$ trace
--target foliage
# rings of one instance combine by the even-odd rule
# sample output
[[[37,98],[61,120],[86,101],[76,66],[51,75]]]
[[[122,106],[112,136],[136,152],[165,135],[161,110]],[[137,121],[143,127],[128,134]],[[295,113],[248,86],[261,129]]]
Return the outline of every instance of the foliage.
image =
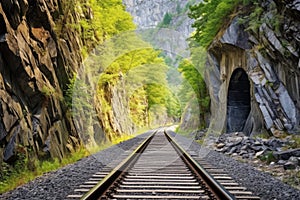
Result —
[[[46,97],[50,97],[51,96],[55,93],[55,89],[51,87],[44,85],[41,90],[42,94],[46,96]]]
[[[262,8],[258,6],[254,9],[254,10],[250,15],[245,17],[244,19],[248,19],[249,20],[249,24],[247,29],[245,30],[252,30],[256,32],[261,25],[262,25],[263,21],[261,19],[261,15],[263,11],[263,8]]]
[[[102,72],[98,84],[100,89],[107,85],[117,87],[124,87],[130,96],[128,96],[130,108],[130,114],[133,121],[140,127],[149,123],[149,111],[153,105],[161,105],[167,108],[169,114],[176,114],[175,107],[176,103],[171,101],[171,93],[168,88],[167,84],[166,76],[168,69],[163,58],[160,57],[161,52],[154,50],[149,43],[144,42],[143,40],[134,33],[126,33],[115,38],[112,38],[105,46],[105,52],[101,56],[97,58],[99,60],[97,66],[103,66]],[[102,102],[107,100],[101,98]]]
[[[93,103],[89,101],[92,99],[91,92],[90,94],[91,89],[89,85],[87,84],[82,80],[78,78],[76,74],[74,74],[72,79],[71,79],[69,84],[67,85],[67,89],[65,92],[65,101],[68,107],[73,110],[72,114],[74,115],[78,115],[80,111],[89,111],[93,110],[92,104]]]
[[[170,24],[172,20],[172,15],[167,12],[164,16],[162,23],[163,28],[164,27],[167,27],[169,24],[170,26]]]
[[[83,31],[83,39],[89,43],[95,41],[100,43],[109,38],[113,35],[117,34],[123,31],[134,30],[135,26],[132,22],[132,18],[129,13],[124,11],[124,7],[121,0],[89,0],[82,4],[83,9],[83,13],[87,13],[92,12],[91,14],[88,14],[86,18],[81,20],[80,23],[82,27]],[[88,16],[92,14],[92,17]]]
[[[117,87],[125,89],[128,96],[126,97],[129,101],[130,113],[131,118],[139,128],[148,124],[149,120],[147,114],[152,106],[152,105],[159,104],[166,106],[167,83],[166,78],[167,67],[164,63],[163,59],[159,57],[160,53],[152,48],[139,48],[127,52],[118,56],[113,54],[119,54],[120,50],[118,49],[121,47],[126,49],[127,44],[112,45],[116,46],[110,54],[112,58],[116,57],[116,59],[101,73],[98,84],[99,88],[104,88],[109,85],[109,87]],[[110,104],[109,99],[101,98],[105,92],[106,89],[102,90],[102,95],[98,92],[99,101],[108,105]],[[140,38],[135,38],[135,43],[139,42]]]
[[[252,31],[258,34],[258,30],[261,25],[265,23],[273,29],[277,33],[279,33],[281,28],[283,24],[283,17],[284,19],[283,13],[279,12],[278,10],[275,2],[270,2],[270,4],[268,4],[268,10],[269,10],[268,14],[264,14],[264,8],[257,2],[259,1],[255,1],[251,3],[251,7],[252,8],[247,11],[251,13],[247,13],[244,17],[239,20],[239,22],[243,24],[247,24],[247,26],[246,30],[248,31]]]
[[[163,64],[163,59],[158,58],[159,52],[151,48],[142,48],[127,52],[122,55],[118,57],[102,72],[100,76],[100,80],[99,84],[104,85],[108,83],[113,84],[119,79],[119,77],[127,74],[131,74],[133,69],[136,68],[143,69],[139,71],[139,75],[143,75],[141,77],[135,76],[134,79],[143,79],[146,74],[149,79],[153,70],[144,67],[147,63],[148,67],[153,69],[154,65],[159,65]],[[114,51],[118,53],[120,48],[126,48],[126,45],[122,44],[118,47],[116,43]],[[159,69],[158,67],[159,72],[154,72],[158,74],[163,71],[159,70],[164,68],[161,65]]]
[[[276,160],[274,156],[272,151],[269,152],[259,157],[260,159],[261,160],[267,162],[269,164],[272,162],[276,161]]]
[[[185,106],[195,95],[198,102],[198,104],[200,112],[200,122],[203,123],[205,122],[205,114],[209,112],[209,104],[210,100],[207,88],[204,80],[200,72],[199,71],[191,61],[187,59],[184,59],[180,64],[178,70],[181,72],[184,79],[182,87],[180,91],[180,96],[184,106]],[[202,124],[203,127],[206,124]]]
[[[18,186],[26,183],[32,180],[36,177],[41,175],[47,172],[55,170],[59,168],[75,162],[90,154],[82,147],[70,156],[65,158],[60,161],[57,159],[41,161],[35,161],[34,166],[35,164],[34,170],[28,166],[28,161],[23,154],[19,154],[22,158],[20,159],[12,166],[2,162],[0,177],[0,193],[3,193],[17,187]]]
[[[224,23],[230,19],[230,14],[232,14],[236,8],[240,3],[245,3],[245,1],[239,0],[204,0],[204,1],[196,5],[191,6],[190,9],[189,17],[196,20],[195,21],[192,27],[196,28],[196,31],[192,37],[195,40],[203,47],[207,48],[217,34],[220,29]]]
[[[174,93],[170,90],[169,89],[166,98],[166,104],[167,112],[168,116],[173,118],[175,122],[176,121],[180,118],[181,114],[181,105],[179,99],[175,93]]]
[[[297,149],[295,148],[300,148],[300,136],[298,135],[292,135],[291,137],[290,144],[290,148]]]
[[[78,32],[80,36],[84,45],[82,49],[83,54],[85,55],[93,49],[97,45],[102,43],[113,35],[121,33],[122,31],[133,30],[135,29],[135,25],[132,22],[132,18],[130,14],[126,12],[121,0],[77,0],[75,1],[66,1],[61,3],[63,13],[55,20],[56,24],[55,32],[59,35],[63,36],[63,34],[71,30]],[[72,16],[80,16],[80,18],[75,18]]]
[[[187,59],[184,59],[180,64],[178,69],[182,74],[184,78],[183,91],[182,90],[183,95],[185,92],[185,96],[187,96],[187,100],[188,100],[192,97],[191,96],[195,94],[197,98],[204,107],[207,107],[207,97],[208,95],[205,82],[202,76],[191,61]],[[192,87],[193,91],[185,91],[187,86]]]
[[[136,89],[130,97],[129,105],[130,111],[130,116],[133,121],[138,128],[144,127],[146,123],[147,125],[148,123],[147,114],[148,104],[147,99],[146,92],[143,87]]]
[[[280,32],[280,28],[282,27],[283,17],[282,13],[279,13],[275,2],[270,2],[267,6],[270,11],[268,15],[263,15],[264,8],[259,4],[259,1],[255,0],[252,1],[248,0],[204,0],[204,1],[196,5],[190,7],[189,17],[195,20],[193,26],[196,30],[192,38],[196,41],[201,45],[206,48],[210,45],[214,38],[220,30],[226,23],[230,21],[235,12],[242,12],[241,16],[245,15],[239,19],[239,23],[246,24],[247,31],[251,30],[252,31],[257,32],[259,27],[264,23],[266,23],[273,28],[276,32]],[[238,6],[243,6],[245,9],[239,9]]]

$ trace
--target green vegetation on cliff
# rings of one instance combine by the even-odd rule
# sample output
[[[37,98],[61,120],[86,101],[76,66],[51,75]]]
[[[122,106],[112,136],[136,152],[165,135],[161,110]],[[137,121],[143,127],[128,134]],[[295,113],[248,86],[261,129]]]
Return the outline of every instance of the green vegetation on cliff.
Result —
[[[179,66],[178,70],[182,75],[184,79],[183,80],[182,86],[180,90],[179,96],[182,101],[184,106],[188,104],[191,99],[195,98],[196,100],[200,118],[200,127],[203,128],[205,127],[205,116],[209,111],[209,104],[210,100],[207,88],[204,80],[203,73],[204,62],[203,62],[205,57],[203,49],[199,51],[197,48],[197,57],[192,56],[191,60],[186,59],[182,60]]]
[[[89,81],[84,76],[71,79],[69,86],[66,92],[66,98],[69,105],[78,110],[86,110],[78,113],[95,112],[89,107],[94,104],[96,107],[96,114],[90,117],[97,116],[100,121],[101,126],[110,141],[114,136],[121,136],[121,134],[130,134],[134,130],[123,128],[122,130],[117,130],[113,122],[112,124],[116,107],[116,101],[112,98],[120,98],[123,109],[125,113],[128,106],[130,118],[126,123],[133,123],[137,127],[142,127],[151,124],[149,112],[154,105],[161,105],[165,107],[169,116],[176,115],[174,110],[175,103],[170,100],[172,96],[168,88],[166,78],[167,68],[163,59],[159,57],[160,52],[154,50],[151,45],[145,42],[134,33],[135,26],[129,13],[126,12],[121,0],[79,0],[74,3],[73,8],[80,16],[85,16],[80,19],[80,23],[67,26],[79,32],[83,43],[82,51],[86,59],[85,67],[93,77],[92,79],[97,79],[94,87],[90,87],[84,86],[85,90],[80,90],[80,84],[89,84]],[[96,87],[96,101],[90,96],[89,91],[85,96],[84,92]],[[87,122],[92,118],[81,118]],[[89,136],[94,134],[90,131],[87,131]],[[128,124],[124,126],[134,127],[132,124]],[[75,80],[77,84],[71,83]],[[123,93],[123,97],[119,96]]]
[[[228,22],[232,16],[232,15],[239,5],[243,4],[247,4],[251,1],[247,0],[204,0],[204,1],[196,5],[191,6],[190,9],[189,17],[195,20],[193,26],[196,30],[193,37],[200,45],[206,48],[208,47],[215,37],[222,26]]]
[[[69,30],[77,30],[80,34],[83,45],[83,52],[86,57],[87,53],[93,49],[97,45],[102,43],[114,35],[123,32],[123,31],[134,30],[135,26],[132,22],[132,18],[130,14],[126,12],[121,0],[77,0],[75,1],[69,1],[61,2],[63,11],[63,13],[56,22],[56,26],[57,28],[56,33],[59,35],[64,33]],[[72,21],[74,15],[76,16],[75,19],[79,19],[79,23]]]
[[[91,0],[85,1],[81,0],[76,2],[74,8],[81,16],[85,16],[73,28],[79,31],[84,45],[82,52],[87,59],[84,64],[86,70],[92,77],[87,78],[87,76],[80,74],[75,79],[78,83],[74,85],[71,78],[70,84],[66,92],[66,96],[70,106],[82,116],[81,119],[86,122],[81,125],[89,137],[94,137],[94,131],[86,125],[91,123],[91,120],[99,119],[101,128],[105,135],[101,138],[106,138],[110,140],[123,134],[132,134],[137,128],[141,128],[145,126],[152,125],[156,118],[158,110],[153,108],[158,105],[165,109],[166,117],[171,119],[179,116],[178,111],[180,107],[170,91],[166,79],[166,75],[168,68],[164,61],[160,56],[160,52],[155,50],[149,43],[145,42],[134,32],[135,26],[132,21],[131,17],[125,10],[121,0]],[[80,84],[89,84],[92,82],[93,87],[86,86],[84,90],[80,90]],[[93,98],[90,92],[85,91],[95,90],[95,98]],[[83,117],[87,112],[89,116]],[[95,105],[95,109],[89,107]]]
[[[166,79],[167,67],[157,51],[137,36],[127,37],[126,32],[135,35],[135,27],[130,14],[126,12],[121,0],[87,0],[65,1],[59,0],[57,10],[53,11],[54,32],[56,43],[65,43],[65,51],[71,51],[72,56],[65,58],[63,53],[59,54],[61,60],[86,59],[85,64],[90,62],[87,68],[95,77],[84,76],[81,71],[81,66],[64,66],[64,62],[58,62],[58,69],[62,68],[66,69],[67,75],[59,77],[64,96],[59,99],[64,108],[62,115],[66,115],[74,124],[68,126],[66,131],[61,134],[67,137],[67,131],[75,131],[80,126],[86,128],[87,132],[84,136],[74,133],[74,138],[83,140],[77,144],[83,149],[81,142],[92,136],[94,140],[106,138],[104,144],[129,138],[123,135],[136,131],[135,127],[141,128],[150,124],[153,117],[154,108],[158,105],[164,108],[165,113],[171,117],[177,113],[173,110],[177,103],[172,100],[172,95],[168,88]],[[0,193],[27,181],[38,175],[79,159],[78,158],[86,155],[86,151],[75,153],[76,148],[66,143],[60,145],[69,152],[72,159],[66,158],[69,154],[61,155],[60,159],[51,158],[50,152],[34,152],[26,147],[22,147],[24,151],[18,151],[16,156],[19,160],[15,162],[15,167],[0,163]],[[124,128],[123,124],[115,124],[120,114],[125,115],[123,112],[115,113],[115,107],[122,111],[128,111],[128,115],[121,117],[129,119],[132,123],[127,125],[128,129]],[[99,131],[100,136],[95,137],[93,124],[89,124],[93,120],[98,120],[103,131]],[[43,95],[49,97],[55,95],[55,91],[50,87],[45,86],[42,90]],[[42,155],[34,155],[32,160],[27,158],[29,150],[31,154],[43,154],[44,160],[40,162],[36,158],[42,160]],[[17,181],[15,180],[27,176],[31,178],[25,180]],[[89,118],[81,118],[86,112],[90,114]],[[25,166],[21,173],[18,162]],[[95,144],[104,145],[101,141],[95,141]],[[107,57],[107,47],[111,54]],[[104,60],[100,55],[105,55]],[[75,42],[68,40],[73,38]],[[80,119],[78,123],[73,121]],[[107,44],[114,44],[106,47]]]

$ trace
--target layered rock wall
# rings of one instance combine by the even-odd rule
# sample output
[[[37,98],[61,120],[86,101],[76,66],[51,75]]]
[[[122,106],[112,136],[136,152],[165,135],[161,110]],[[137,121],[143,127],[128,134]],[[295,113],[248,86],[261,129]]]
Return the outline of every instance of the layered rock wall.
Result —
[[[206,73],[206,80],[209,86],[210,94],[212,101],[211,107],[212,113],[212,118],[210,128],[210,132],[220,132],[243,131],[248,134],[261,132],[264,129],[270,130],[273,134],[278,135],[283,132],[299,133],[299,125],[300,117],[299,113],[300,105],[300,97],[299,93],[300,81],[299,55],[300,43],[299,37],[300,25],[299,19],[300,13],[299,1],[294,1],[287,3],[280,1],[261,1],[259,5],[263,12],[256,19],[247,18],[242,24],[239,20],[246,16],[238,16],[233,19],[227,28],[221,30],[218,36],[214,41],[209,48],[208,62]],[[251,86],[250,93],[251,97],[250,104],[251,108],[248,115],[244,120],[243,127],[230,130],[231,122],[236,120],[231,117],[229,109],[230,105],[229,94],[231,91],[230,82],[235,81],[240,81],[239,78],[232,75],[237,69],[243,69],[247,74]],[[236,111],[241,112],[246,102],[242,102],[236,105]],[[254,23],[258,27],[253,27]]]
[[[79,137],[70,116],[66,115],[66,106],[63,99],[63,92],[65,91],[68,81],[79,66],[82,60],[80,48],[81,44],[78,33],[73,30],[66,27],[65,23],[57,23],[61,15],[68,13],[64,20],[70,20],[74,22],[78,22],[80,16],[63,9],[67,6],[60,0],[41,1],[31,0],[0,1],[0,108],[0,161],[12,161],[17,158],[18,153],[26,153],[29,158],[44,156],[49,154],[54,157],[62,158],[69,151],[71,151],[79,145]],[[62,28],[59,36],[56,30]]]

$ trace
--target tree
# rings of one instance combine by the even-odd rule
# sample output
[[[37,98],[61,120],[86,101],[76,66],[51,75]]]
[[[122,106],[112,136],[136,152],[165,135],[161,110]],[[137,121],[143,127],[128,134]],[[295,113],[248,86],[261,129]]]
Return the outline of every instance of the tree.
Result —
[[[167,12],[164,16],[162,23],[165,28],[166,26],[167,28],[168,24],[169,26],[172,20],[172,15]]]
[[[189,101],[191,99],[194,97],[197,99],[200,112],[200,116],[201,122],[205,122],[205,114],[209,112],[209,104],[210,100],[207,88],[204,80],[201,74],[190,60],[186,59],[184,59],[179,65],[179,66],[178,70],[181,72],[184,79],[182,87],[180,91],[180,96],[183,102],[183,105],[186,105]],[[202,124],[203,126],[206,124]]]
[[[192,38],[198,42],[203,47],[207,48],[213,40],[224,23],[226,21],[230,19],[230,14],[234,12],[234,11],[240,3],[245,2],[242,0],[204,0],[204,1],[196,5],[190,7],[189,17],[196,20],[192,26],[197,29],[192,37]]]

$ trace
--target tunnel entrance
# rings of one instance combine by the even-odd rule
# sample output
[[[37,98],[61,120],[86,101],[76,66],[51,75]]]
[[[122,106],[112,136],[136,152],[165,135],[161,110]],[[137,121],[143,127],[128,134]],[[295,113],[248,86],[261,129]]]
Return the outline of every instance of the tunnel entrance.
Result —
[[[243,130],[245,124],[251,109],[250,100],[250,82],[248,78],[248,76],[244,70],[240,68],[237,68],[233,73],[231,77],[228,90],[227,105],[227,132],[238,132]]]

